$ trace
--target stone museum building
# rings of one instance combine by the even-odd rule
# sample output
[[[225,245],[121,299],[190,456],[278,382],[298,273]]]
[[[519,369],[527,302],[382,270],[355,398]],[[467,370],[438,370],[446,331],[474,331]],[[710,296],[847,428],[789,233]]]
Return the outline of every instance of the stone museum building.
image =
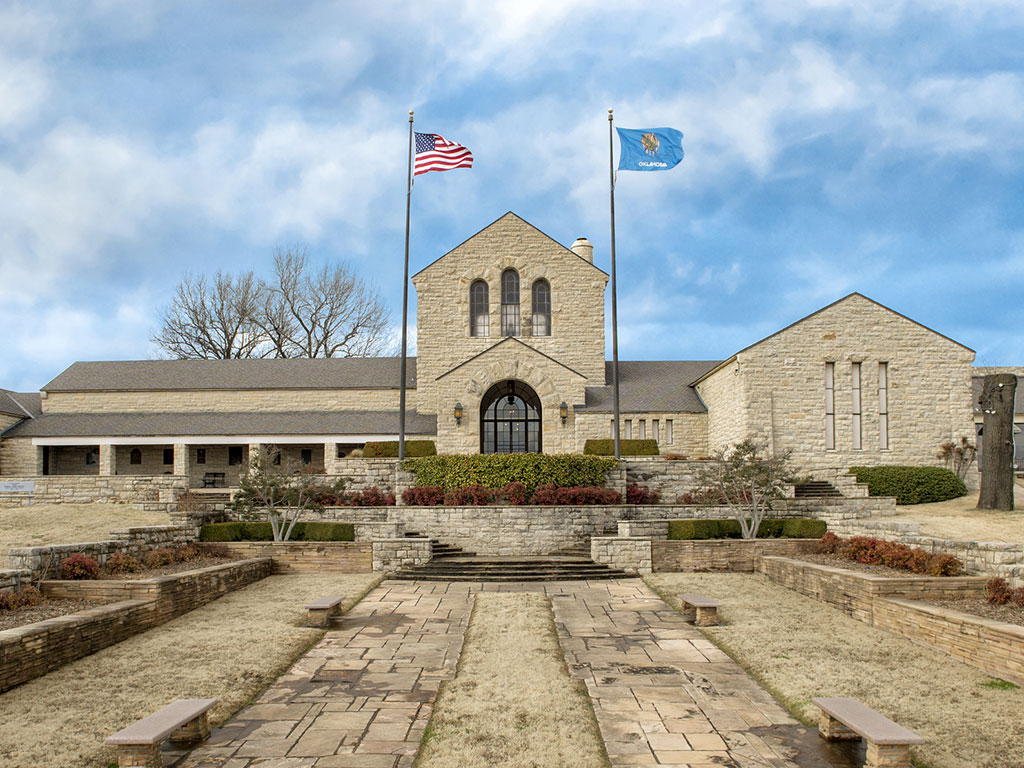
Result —
[[[969,348],[855,292],[745,348],[717,360],[621,361],[621,437],[656,440],[661,452],[695,459],[751,436],[777,450],[792,450],[796,464],[812,473],[863,464],[934,464],[940,443],[975,433],[972,388],[974,352]],[[90,475],[187,476],[194,487],[210,472],[222,473],[230,485],[255,445],[275,444],[289,464],[323,467],[329,473],[365,442],[398,439],[400,360],[394,357],[300,360],[159,360],[74,363],[35,394],[0,391],[0,476]],[[510,212],[412,276],[417,296],[417,357],[408,364],[407,438],[434,440],[438,453],[581,452],[587,439],[612,437],[611,363],[606,358],[605,303],[609,275],[595,265],[592,245],[583,237],[566,247]]]

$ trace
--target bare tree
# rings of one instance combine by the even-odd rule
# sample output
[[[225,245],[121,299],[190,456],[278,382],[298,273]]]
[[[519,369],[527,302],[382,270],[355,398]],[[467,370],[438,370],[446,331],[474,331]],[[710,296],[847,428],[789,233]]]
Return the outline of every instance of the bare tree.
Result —
[[[964,481],[977,455],[977,447],[965,436],[961,436],[958,443],[949,441],[942,444],[936,457],[944,462],[947,468],[951,469],[961,481]]]
[[[265,282],[249,271],[236,277],[218,272],[213,282],[186,273],[170,306],[162,314],[162,330],[151,339],[162,351],[178,359],[366,357],[384,353],[388,345],[387,329],[390,315],[380,295],[343,262],[311,273],[305,249],[292,248],[274,252],[274,276]]]
[[[695,481],[702,490],[702,504],[707,505],[724,505],[728,507],[733,518],[739,522],[743,539],[756,538],[761,523],[772,506],[773,501],[784,499],[786,487],[797,479],[790,465],[790,451],[774,456],[763,455],[765,447],[753,440],[747,439],[735,445],[731,450],[719,449],[710,461],[703,465],[696,475]]]
[[[341,263],[309,273],[307,253],[302,249],[291,248],[274,252],[274,282],[264,284],[262,310],[256,318],[266,340],[273,348],[273,356],[288,358],[364,357],[382,354],[387,343],[386,333],[389,314],[379,294],[354,273],[347,264]]]
[[[290,473],[274,460],[280,456],[280,449],[271,445],[264,445],[252,452],[239,480],[239,489],[235,494],[232,504],[236,512],[245,519],[264,519],[270,522],[274,541],[288,541],[296,524],[307,511],[318,511],[323,508],[315,501],[314,496],[318,488],[316,475],[306,472]]]
[[[259,357],[260,342],[259,329],[252,320],[260,303],[261,287],[251,271],[236,276],[217,271],[213,280],[187,273],[177,287],[173,301],[162,313],[162,328],[151,340],[164,351],[177,359],[225,359]]]

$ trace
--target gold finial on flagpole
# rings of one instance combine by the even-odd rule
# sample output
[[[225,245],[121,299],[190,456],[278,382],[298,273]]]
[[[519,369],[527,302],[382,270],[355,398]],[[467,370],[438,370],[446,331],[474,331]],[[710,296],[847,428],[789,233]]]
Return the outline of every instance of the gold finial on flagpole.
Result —
[[[413,122],[413,118],[414,112],[413,110],[409,110],[409,121],[410,123]]]

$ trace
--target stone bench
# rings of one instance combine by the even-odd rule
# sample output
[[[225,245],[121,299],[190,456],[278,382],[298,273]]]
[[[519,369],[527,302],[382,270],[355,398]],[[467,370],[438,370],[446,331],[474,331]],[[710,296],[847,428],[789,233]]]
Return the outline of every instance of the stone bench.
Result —
[[[344,600],[344,596],[326,596],[319,598],[304,606],[307,611],[307,626],[322,628],[328,628],[332,616],[339,612],[341,604]]]
[[[680,594],[679,599],[684,608],[692,608],[695,612],[695,617],[694,622],[696,626],[714,626],[719,624],[717,612],[719,603],[701,595],[693,594]]]
[[[221,488],[225,487],[225,472],[208,472],[204,474],[202,488]]]
[[[871,709],[856,699],[843,697],[833,698],[813,698],[812,702],[821,710],[819,725],[819,735],[827,740],[853,740],[864,738],[867,743],[865,768],[911,768],[910,745],[925,743],[923,738]]]
[[[177,700],[144,718],[111,735],[105,740],[105,744],[117,747],[118,768],[162,768],[163,762],[161,753],[162,743],[165,738],[179,746],[193,746],[209,736],[208,710],[217,703],[217,699],[188,699]]]

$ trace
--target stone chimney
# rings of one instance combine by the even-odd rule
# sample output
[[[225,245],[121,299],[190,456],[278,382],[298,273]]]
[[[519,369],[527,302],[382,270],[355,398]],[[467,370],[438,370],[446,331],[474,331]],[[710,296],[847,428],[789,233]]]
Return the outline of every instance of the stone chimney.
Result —
[[[579,256],[583,258],[590,263],[593,264],[593,244],[584,237],[580,237],[575,240],[570,249]]]

